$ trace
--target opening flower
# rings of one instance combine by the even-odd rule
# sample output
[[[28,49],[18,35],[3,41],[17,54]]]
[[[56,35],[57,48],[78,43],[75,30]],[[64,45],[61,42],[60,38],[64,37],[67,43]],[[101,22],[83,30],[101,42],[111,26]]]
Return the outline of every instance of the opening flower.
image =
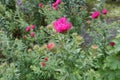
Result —
[[[113,47],[115,46],[115,42],[110,42],[109,45]]]
[[[100,14],[100,12],[98,11],[96,11],[92,13],[91,17],[94,19],[98,18]]]
[[[102,14],[107,14],[108,10],[107,9],[103,9],[102,12]]]
[[[35,33],[33,31],[30,35],[32,36],[30,37],[34,37],[35,35]]]
[[[71,29],[72,25],[67,19],[66,17],[63,17],[57,20],[53,23],[54,27],[54,28],[56,31],[57,32],[62,33],[66,32]]]
[[[47,56],[46,58],[44,58],[45,61],[49,61],[48,60]]]
[[[55,47],[55,43],[54,42],[50,42],[47,46],[47,49],[50,50],[54,49]]]
[[[35,29],[35,25],[31,25],[31,28],[34,29]]]
[[[58,10],[59,6],[57,4],[56,6],[52,5],[52,7],[54,10]]]
[[[26,32],[29,32],[31,28],[30,27],[29,25],[27,28],[26,26]]]
[[[56,0],[55,4],[60,4],[61,2],[61,0]]]
[[[39,6],[41,9],[43,7],[43,3],[39,3],[38,7]]]
[[[52,5],[53,9],[58,10],[59,5],[61,2],[61,0],[56,0]]]
[[[46,62],[41,62],[41,66],[44,67],[46,66]]]

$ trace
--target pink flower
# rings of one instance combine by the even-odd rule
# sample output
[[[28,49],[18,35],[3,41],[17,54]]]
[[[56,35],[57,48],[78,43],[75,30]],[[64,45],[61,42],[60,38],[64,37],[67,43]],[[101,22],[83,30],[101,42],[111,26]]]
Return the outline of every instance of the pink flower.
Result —
[[[46,66],[46,62],[41,62],[41,66],[44,67]]]
[[[108,10],[107,12],[107,9],[103,9],[102,12],[102,14],[107,14]]]
[[[54,24],[54,28],[57,32],[62,33],[66,32],[71,29],[72,25],[67,19],[66,17],[63,17],[57,20],[52,24]]]
[[[47,56],[46,58],[44,58],[45,61],[49,61],[48,60]]]
[[[50,50],[54,49],[55,47],[55,43],[54,42],[50,42],[47,46],[47,49]]]
[[[43,7],[43,3],[39,3],[39,7],[42,8]]]
[[[34,29],[35,29],[35,25],[31,25],[31,28]]]
[[[52,6],[54,10],[58,10],[58,5],[54,6],[55,5]]]
[[[61,0],[56,0],[55,4],[60,4],[61,2]]]
[[[59,5],[55,3],[54,3],[53,2],[52,7],[55,7]]]
[[[113,47],[115,46],[115,42],[110,42],[109,45]]]
[[[53,9],[58,10],[59,5],[61,2],[61,0],[56,0],[56,2],[52,4]]]
[[[94,12],[93,12],[91,17],[94,19],[98,18],[100,14],[100,12],[98,11]]]
[[[32,36],[30,37],[34,37],[35,35],[35,33],[33,31],[30,35]]]
[[[29,32],[30,30],[30,26],[26,27],[26,32]]]

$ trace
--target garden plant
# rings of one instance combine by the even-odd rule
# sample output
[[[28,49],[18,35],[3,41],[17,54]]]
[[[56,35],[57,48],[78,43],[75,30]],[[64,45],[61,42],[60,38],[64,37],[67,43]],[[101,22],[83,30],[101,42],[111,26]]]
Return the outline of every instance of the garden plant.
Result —
[[[107,6],[107,3],[111,2],[112,3],[119,3],[119,0],[62,0],[0,0],[0,80],[120,80],[120,16],[114,17],[115,20],[111,21],[110,10]]]

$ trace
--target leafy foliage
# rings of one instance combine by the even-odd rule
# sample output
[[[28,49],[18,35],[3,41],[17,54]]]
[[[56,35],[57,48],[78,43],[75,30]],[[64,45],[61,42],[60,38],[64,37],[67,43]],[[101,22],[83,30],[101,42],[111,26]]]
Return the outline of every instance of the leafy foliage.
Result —
[[[1,0],[0,3],[0,80],[119,80],[120,78],[120,72],[119,74],[120,68],[120,44],[119,25],[120,27],[119,21],[111,23],[107,22],[107,15],[109,12],[105,14],[101,13],[104,7],[104,0],[95,0],[93,7],[89,12],[88,0],[64,0],[59,4],[58,9],[54,9],[53,3],[55,3],[55,0],[29,0],[31,1],[25,0]],[[57,32],[54,27],[55,27],[54,23],[61,17],[66,17],[68,21],[62,21],[58,24],[56,28],[61,28],[64,32]],[[100,15],[99,15],[93,19],[90,16],[92,11],[99,11]],[[69,21],[73,25],[69,32],[63,28],[68,27],[67,22]],[[41,8],[39,5],[39,2],[43,4]],[[89,35],[86,37],[89,39],[86,39],[85,35]],[[87,40],[90,43],[86,43]],[[60,27],[62,24],[62,28]]]

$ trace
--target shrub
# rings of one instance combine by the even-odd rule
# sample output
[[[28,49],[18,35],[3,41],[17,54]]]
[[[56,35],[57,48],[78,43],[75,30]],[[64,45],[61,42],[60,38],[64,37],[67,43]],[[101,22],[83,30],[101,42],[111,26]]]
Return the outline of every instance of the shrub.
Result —
[[[119,74],[120,68],[119,61],[120,57],[119,53],[120,51],[119,46],[120,48],[119,41],[119,25],[120,27],[119,21],[117,22],[110,23],[106,21],[109,13],[105,7],[104,9],[104,0],[99,0],[95,1],[97,5],[93,5],[95,8],[89,10],[94,13],[89,12],[86,0],[53,0],[55,1],[49,0],[16,0],[18,1],[12,0],[1,0],[0,3],[0,42],[0,80],[120,80]],[[14,2],[13,6],[11,3]],[[87,38],[84,36],[87,35]]]

